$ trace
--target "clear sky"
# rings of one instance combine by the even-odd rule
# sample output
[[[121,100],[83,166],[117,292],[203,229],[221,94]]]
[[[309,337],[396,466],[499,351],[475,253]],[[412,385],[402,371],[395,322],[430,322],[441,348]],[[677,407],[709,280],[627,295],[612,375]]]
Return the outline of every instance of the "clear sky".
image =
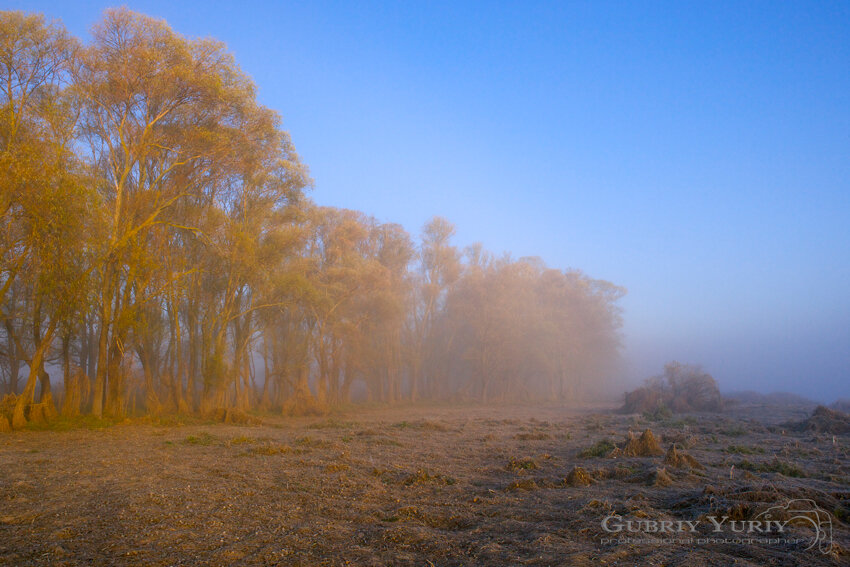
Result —
[[[185,36],[211,36],[225,42],[258,85],[261,102],[278,111],[316,182],[312,197],[319,203],[362,210],[384,221],[399,222],[415,235],[431,215],[445,216],[458,227],[458,245],[480,241],[491,251],[540,256],[552,267],[572,267],[627,287],[624,332],[629,375],[636,380],[659,371],[666,360],[700,363],[727,389],[788,390],[824,400],[850,396],[850,2],[470,2],[146,2],[129,0],[129,8],[164,19]],[[61,20],[82,39],[109,2],[5,1],[6,9],[38,11]]]

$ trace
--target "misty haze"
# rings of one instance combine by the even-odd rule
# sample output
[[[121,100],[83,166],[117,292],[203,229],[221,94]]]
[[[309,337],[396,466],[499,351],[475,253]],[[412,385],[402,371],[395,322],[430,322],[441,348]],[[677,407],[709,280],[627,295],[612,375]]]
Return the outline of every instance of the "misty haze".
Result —
[[[845,3],[659,6],[555,3],[287,3],[205,4],[141,1],[120,8],[92,2],[15,1],[0,22],[0,565],[846,565],[850,561],[850,6]]]

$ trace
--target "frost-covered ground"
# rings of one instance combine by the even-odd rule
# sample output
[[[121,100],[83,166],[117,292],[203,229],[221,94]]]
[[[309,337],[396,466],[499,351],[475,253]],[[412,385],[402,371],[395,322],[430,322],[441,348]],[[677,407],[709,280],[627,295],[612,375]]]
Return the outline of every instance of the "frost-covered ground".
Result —
[[[521,407],[417,407],[362,411],[312,419],[263,418],[263,426],[121,424],[101,430],[31,431],[0,435],[0,565],[16,565],[678,565],[833,565],[850,563],[850,437],[790,430],[783,422],[805,418],[804,410],[743,405],[721,414],[678,415],[653,421],[646,417],[525,406]],[[629,430],[639,434],[650,428],[664,454],[674,442],[678,453],[692,456],[691,462],[665,463],[665,455],[627,456],[610,446],[623,447]],[[766,511],[778,522],[798,515],[779,535],[772,524],[760,535],[745,521],[764,521]],[[817,532],[798,508],[808,502],[820,512],[821,542],[813,542]],[[731,528],[748,526],[750,541]],[[728,517],[718,533],[710,521]]]

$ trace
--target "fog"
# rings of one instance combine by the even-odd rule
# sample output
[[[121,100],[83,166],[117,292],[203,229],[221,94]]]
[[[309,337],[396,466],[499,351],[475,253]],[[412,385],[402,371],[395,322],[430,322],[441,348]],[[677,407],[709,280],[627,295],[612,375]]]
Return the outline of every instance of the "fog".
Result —
[[[703,367],[716,378],[723,392],[754,390],[765,393],[778,392],[791,392],[822,403],[829,403],[848,397],[847,370],[847,345],[850,340],[844,327],[831,333],[809,337],[795,337],[784,340],[769,341],[755,337],[691,340],[674,337],[659,337],[654,341],[639,338],[627,340],[625,353],[629,382],[634,385],[648,376],[656,375],[665,361],[672,360],[700,361]]]

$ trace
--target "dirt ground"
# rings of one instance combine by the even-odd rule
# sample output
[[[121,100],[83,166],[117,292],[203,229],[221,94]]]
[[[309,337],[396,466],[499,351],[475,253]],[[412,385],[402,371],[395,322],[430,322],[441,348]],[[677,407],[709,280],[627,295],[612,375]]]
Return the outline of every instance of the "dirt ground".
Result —
[[[263,418],[262,426],[130,424],[96,430],[34,431],[0,434],[0,565],[647,565],[850,565],[850,437],[794,431],[782,423],[807,417],[801,409],[752,406],[709,415],[630,416],[553,407],[417,407],[362,411],[312,419]],[[782,534],[735,533],[726,521],[717,533],[707,516],[743,521],[763,519],[766,509],[811,503],[824,512],[817,529],[806,520],[787,523]],[[630,430],[638,435],[649,428],[665,454],[673,442],[682,461],[675,466],[662,455],[624,456],[622,449]],[[695,532],[651,532],[649,520],[693,521]],[[606,532],[602,520],[610,516],[609,529],[631,519],[637,531]]]

